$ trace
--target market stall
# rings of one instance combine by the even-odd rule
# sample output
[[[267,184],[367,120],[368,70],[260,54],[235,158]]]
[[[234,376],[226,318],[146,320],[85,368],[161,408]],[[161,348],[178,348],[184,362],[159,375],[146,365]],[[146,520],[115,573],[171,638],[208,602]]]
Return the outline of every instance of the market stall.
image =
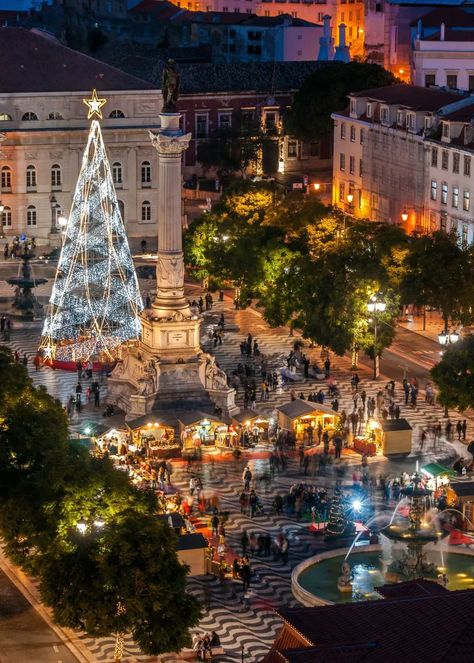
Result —
[[[455,491],[451,487],[451,480],[456,477],[456,472],[451,468],[445,466],[437,462],[432,462],[421,467],[421,473],[427,481],[427,486],[432,492],[433,499],[437,500],[443,495],[446,500],[446,504],[455,507],[458,501]]]
[[[401,418],[399,419],[393,419],[385,420],[380,422],[380,429],[376,429],[376,438],[381,440],[382,449],[382,453],[386,456],[393,454],[401,454],[408,455],[412,449],[412,427],[406,419]]]
[[[237,434],[237,441],[239,446],[247,447],[256,445],[263,441],[267,441],[269,436],[269,428],[272,421],[270,418],[251,409],[246,409],[231,417],[232,425]]]
[[[213,415],[199,411],[189,411],[179,415],[179,433],[183,451],[190,451],[199,449],[203,446],[230,446],[230,441],[232,434],[227,424]]]
[[[101,452],[107,452],[111,455],[116,456],[126,455],[129,450],[130,444],[132,444],[132,431],[127,427],[119,428],[111,428],[97,437],[96,443]]]
[[[365,429],[361,434],[355,435],[351,435],[351,446],[355,452],[356,451],[362,455],[373,456],[380,452],[381,454],[383,434],[381,423],[374,419],[369,419],[365,425]]]
[[[150,414],[128,422],[132,438],[130,450],[140,453],[147,457],[164,459],[178,456],[180,451],[180,446],[175,439],[175,431],[173,427],[162,420],[158,421]]]
[[[318,427],[321,426],[323,431],[327,430],[331,435],[339,419],[339,415],[329,407],[322,404],[303,400],[297,399],[277,408],[279,428],[293,432],[297,440],[302,441],[306,440],[310,442],[316,438]]]
[[[461,525],[464,530],[474,532],[474,481],[463,479],[460,480],[451,482],[448,488],[448,504],[449,502],[449,489],[453,492],[456,498],[455,502],[458,508],[462,513],[464,517],[463,517]]]

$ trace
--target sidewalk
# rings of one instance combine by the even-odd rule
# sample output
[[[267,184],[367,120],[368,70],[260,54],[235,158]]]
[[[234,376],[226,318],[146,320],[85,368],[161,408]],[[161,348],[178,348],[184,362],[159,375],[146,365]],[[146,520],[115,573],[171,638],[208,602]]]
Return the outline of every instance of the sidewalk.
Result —
[[[425,337],[438,343],[438,335],[444,328],[444,322],[439,312],[440,311],[426,311],[425,322],[425,329],[423,329],[424,325],[424,318],[423,314],[419,315],[408,315],[404,320],[397,323],[400,326],[411,332],[413,332]],[[453,325],[450,327],[450,331],[457,327]]]

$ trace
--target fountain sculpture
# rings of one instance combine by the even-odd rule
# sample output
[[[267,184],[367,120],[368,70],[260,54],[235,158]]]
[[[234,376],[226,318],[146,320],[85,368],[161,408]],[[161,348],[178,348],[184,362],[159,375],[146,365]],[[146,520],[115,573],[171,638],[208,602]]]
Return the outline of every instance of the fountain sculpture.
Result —
[[[10,314],[24,319],[31,320],[41,314],[42,310],[42,306],[33,293],[33,289],[37,286],[47,283],[47,279],[43,278],[34,278],[32,272],[30,261],[35,256],[25,243],[23,247],[23,251],[20,257],[22,261],[19,268],[18,276],[6,279],[7,283],[15,287],[15,293]]]
[[[401,491],[410,501],[408,517],[410,524],[390,524],[381,530],[382,535],[394,542],[401,542],[406,545],[406,549],[401,557],[392,561],[387,570],[386,578],[390,580],[404,580],[422,577],[432,577],[436,578],[439,572],[436,565],[427,561],[425,553],[423,549],[426,544],[440,540],[449,533],[429,523],[425,519],[427,510],[426,505],[426,499],[430,496],[432,491],[426,487],[419,473],[415,472],[409,485]]]

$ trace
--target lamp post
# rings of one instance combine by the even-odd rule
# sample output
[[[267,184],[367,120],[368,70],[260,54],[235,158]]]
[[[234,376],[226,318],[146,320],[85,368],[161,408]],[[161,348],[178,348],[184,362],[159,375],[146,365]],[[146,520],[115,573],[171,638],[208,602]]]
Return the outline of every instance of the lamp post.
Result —
[[[58,234],[57,219],[57,215],[59,207],[60,207],[54,195],[52,193],[50,197],[51,209],[51,225],[50,234]]]
[[[441,346],[448,346],[455,343],[459,340],[460,336],[458,332],[454,331],[450,333],[446,327],[445,330],[441,331],[438,335],[438,340]],[[445,404],[444,415],[447,419],[449,416],[448,406]],[[443,351],[439,352],[442,356]]]
[[[377,348],[378,324],[378,314],[384,312],[386,308],[386,305],[377,295],[373,295],[370,301],[367,305],[367,311],[373,315],[374,325],[374,364],[373,379],[376,380],[379,376],[379,365],[380,359]]]
[[[408,213],[406,209],[405,208],[401,214],[401,218],[403,223],[406,223],[408,219]]]

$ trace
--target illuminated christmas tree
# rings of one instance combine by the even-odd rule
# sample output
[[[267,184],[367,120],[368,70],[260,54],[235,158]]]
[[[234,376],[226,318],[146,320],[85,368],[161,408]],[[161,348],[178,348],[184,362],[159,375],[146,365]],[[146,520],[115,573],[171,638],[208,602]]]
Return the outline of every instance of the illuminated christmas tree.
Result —
[[[112,359],[122,342],[138,339],[140,332],[139,312],[144,308],[123,222],[121,216],[99,122],[93,119],[67,225],[50,301],[50,309],[44,324],[41,348],[46,359],[65,361],[86,361],[92,358]],[[89,107],[89,119],[95,115],[102,117],[100,109],[106,100],[98,99],[94,89],[92,99],[84,101]]]
[[[325,530],[325,538],[329,539],[342,537],[351,534],[355,531],[355,525],[348,519],[342,492],[339,485],[336,485],[333,498],[329,512],[328,519]]]

